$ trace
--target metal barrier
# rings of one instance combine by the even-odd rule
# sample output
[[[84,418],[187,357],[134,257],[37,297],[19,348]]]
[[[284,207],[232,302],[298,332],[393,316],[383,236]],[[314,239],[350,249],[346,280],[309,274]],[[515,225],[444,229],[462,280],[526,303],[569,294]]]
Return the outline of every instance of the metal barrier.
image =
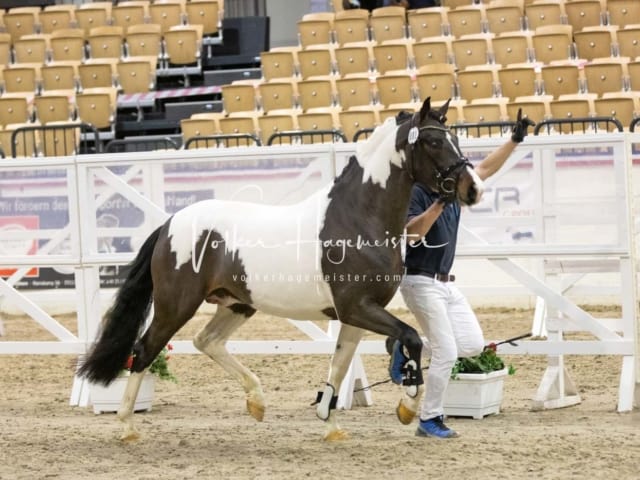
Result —
[[[610,131],[609,127],[613,126],[617,131],[622,132],[624,131],[622,123],[617,119],[612,117],[598,116],[593,117],[584,117],[560,119],[549,119],[539,122],[534,129],[534,135],[539,135],[540,131],[545,128],[547,134],[562,132],[562,126],[569,127],[569,132],[563,132],[572,134],[581,133],[587,134],[596,133],[603,130],[606,132]],[[599,126],[604,123],[604,129]],[[553,129],[554,125],[559,128]],[[579,126],[582,128],[575,128]]]
[[[16,158],[19,153],[28,157],[33,156],[62,157],[76,154],[99,153],[102,147],[98,130],[90,124],[84,123],[75,123],[69,122],[44,125],[32,125],[19,127],[11,134],[11,157]],[[91,149],[89,139],[93,136],[94,149]]]
[[[283,139],[288,139],[290,144],[295,140],[302,144],[309,143],[324,143],[347,142],[346,136],[339,130],[333,129],[331,130],[310,130],[288,131],[277,132],[271,135],[267,141],[267,145],[270,146],[274,144],[276,140],[279,140],[278,145],[283,145]],[[326,142],[325,138],[329,138],[330,142]],[[315,141],[318,137],[320,141]]]
[[[227,134],[192,137],[186,140],[184,144],[185,149],[195,148],[228,147],[251,146],[251,145],[262,146],[260,139],[255,135],[247,133],[241,133],[237,134]]]
[[[120,139],[112,140],[105,146],[105,153],[139,152],[157,150],[168,150],[172,149],[176,150],[180,148],[177,142],[168,137],[160,138],[147,138],[139,137],[141,138]]]
[[[512,129],[516,122],[508,121],[498,121],[496,122],[484,122],[470,123],[454,124],[450,125],[450,129],[454,131],[459,136],[463,136],[467,138],[472,137],[479,137],[484,136],[495,137],[497,136],[502,137],[508,134],[510,135]],[[475,131],[476,135],[470,135],[470,131]],[[492,135],[497,132],[500,135]]]

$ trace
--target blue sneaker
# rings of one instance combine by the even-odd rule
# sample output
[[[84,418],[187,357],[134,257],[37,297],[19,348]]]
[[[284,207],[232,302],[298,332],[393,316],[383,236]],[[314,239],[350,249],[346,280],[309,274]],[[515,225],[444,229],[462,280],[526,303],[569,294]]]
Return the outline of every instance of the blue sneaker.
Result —
[[[415,435],[421,437],[435,437],[444,439],[457,437],[459,435],[453,430],[448,428],[443,421],[443,415],[426,420],[420,419]]]
[[[395,340],[391,349],[390,356],[391,354],[389,365],[389,374],[393,383],[398,385],[402,384],[404,378],[403,369],[409,358],[404,354],[402,345],[399,340]]]

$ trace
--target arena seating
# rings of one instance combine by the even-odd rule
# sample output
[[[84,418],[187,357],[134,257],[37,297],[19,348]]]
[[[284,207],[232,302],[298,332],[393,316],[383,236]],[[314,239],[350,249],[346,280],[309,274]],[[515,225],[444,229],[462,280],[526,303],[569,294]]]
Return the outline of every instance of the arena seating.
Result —
[[[579,113],[619,117],[626,130],[639,113],[640,88],[632,78],[640,61],[640,31],[631,14],[640,15],[638,2],[626,0],[483,0],[444,1],[441,6],[407,11],[398,7],[367,10],[352,9],[303,15],[298,22],[299,44],[264,50],[256,57],[262,67],[260,79],[247,76],[227,83],[216,93],[224,105],[220,120],[182,133],[184,143],[188,132],[199,131],[207,135],[245,133],[266,141],[261,126],[277,132],[288,126],[321,125],[355,133],[354,126],[370,128],[401,108],[416,109],[420,99],[430,95],[436,105],[453,98],[449,122],[512,121],[516,105],[530,106],[528,113],[537,123],[558,114],[562,118]],[[224,48],[223,1],[162,1],[89,2],[78,6],[13,7],[2,14],[4,33],[0,33],[2,96],[25,97],[31,113],[15,121],[21,124],[39,121],[35,96],[55,97],[64,90],[74,106],[73,96],[87,88],[116,88],[129,99],[130,116],[144,117],[142,98],[175,86],[189,87],[201,84],[212,49]],[[103,130],[117,136],[114,112],[118,102],[109,104],[113,124]],[[240,97],[250,100],[252,107],[234,107]],[[179,122],[186,117],[168,123],[180,134]],[[71,110],[72,119],[82,121],[77,108]],[[482,114],[482,105],[498,106]],[[202,113],[202,108],[193,108],[194,116]],[[231,86],[244,93],[233,95]],[[341,137],[335,136],[319,141],[333,141]],[[205,125],[196,121],[183,125]]]

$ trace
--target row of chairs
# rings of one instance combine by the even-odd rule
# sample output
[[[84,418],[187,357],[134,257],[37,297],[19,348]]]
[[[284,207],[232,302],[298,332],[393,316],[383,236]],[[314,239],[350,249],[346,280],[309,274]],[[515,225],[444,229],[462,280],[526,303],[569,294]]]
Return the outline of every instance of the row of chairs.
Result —
[[[511,32],[495,36],[491,34],[468,35],[454,39],[450,37],[435,37],[417,41],[390,41],[375,45],[368,42],[357,42],[342,46],[318,45],[303,49],[297,46],[289,47],[277,47],[261,54],[261,65],[266,79],[294,76],[305,78],[318,75],[339,75],[368,74],[407,69],[411,70],[433,63],[453,63],[460,71],[474,65],[496,64],[504,66],[524,62],[548,64],[553,62],[571,60],[584,62],[599,58],[618,56],[634,58],[640,55],[640,25],[634,25],[619,29],[611,27],[588,27],[574,34],[570,25],[553,25],[539,28],[534,32]]]
[[[86,2],[78,6],[74,4],[48,5],[41,9],[39,7],[14,7],[5,12],[0,10],[0,25],[10,34],[13,42],[27,34],[40,33],[51,34],[60,29],[79,27],[83,32],[85,37],[89,37],[91,28],[109,25],[120,26],[126,32],[130,26],[145,23],[159,24],[163,33],[174,26],[187,23],[201,25],[205,36],[218,35],[224,8],[224,0],[156,0],[155,2],[136,0],[118,2],[115,6],[111,1]]]
[[[317,109],[307,112],[280,110],[269,114],[253,115],[239,113],[230,115],[205,113],[197,114],[181,121],[181,131],[184,143],[191,148],[219,146],[220,142],[214,137],[221,135],[230,137],[241,136],[238,145],[254,144],[256,139],[263,144],[273,144],[275,137],[279,137],[277,143],[316,143],[333,142],[339,140],[356,141],[366,138],[360,135],[361,131],[374,128],[390,116],[395,116],[401,111],[417,111],[421,105],[418,101],[413,104],[384,109],[351,109],[339,111],[328,109]],[[611,125],[623,125],[626,129],[637,119],[639,96],[617,94],[596,98],[586,95],[567,95],[557,99],[543,96],[521,97],[505,103],[496,102],[489,99],[467,103],[452,100],[447,116],[449,124],[457,130],[463,130],[465,135],[475,137],[500,134],[506,135],[520,108],[537,123],[554,119],[563,121],[576,120],[579,124],[548,128],[545,133],[572,133],[583,130],[611,131]],[[314,132],[318,135],[295,136],[289,133],[298,131]],[[608,117],[614,119],[604,125],[594,120]]]
[[[94,126],[99,129],[112,129],[116,111],[117,99],[117,88],[88,88],[79,93],[64,91],[47,92],[32,98],[18,94],[6,94],[0,97],[0,126],[4,127],[8,125],[35,122],[44,124],[56,121],[67,121],[75,119],[79,119]]]
[[[101,59],[88,61],[84,63],[76,62],[53,62],[42,66],[29,64],[18,64],[7,67],[0,71],[0,83],[3,93],[13,94],[20,93],[33,96],[52,91],[69,91],[73,93],[89,88],[104,87],[116,87],[125,94],[144,93],[155,89],[157,77],[156,57],[127,57],[120,59]]]
[[[637,23],[640,12],[640,4],[631,0],[586,0],[558,1],[540,0],[526,4],[516,1],[493,0],[486,4],[473,4],[451,9],[445,6],[424,8],[406,11],[403,7],[384,7],[375,9],[369,14],[368,10],[359,9],[307,14],[298,23],[299,44],[304,48],[317,44],[337,44],[342,45],[353,42],[372,41],[379,43],[390,40],[413,39],[417,41],[426,38],[442,36],[452,36],[458,38],[465,35],[487,33],[499,34],[507,32],[533,30],[539,27],[560,24],[570,24],[576,32],[588,27],[606,25],[624,26]]]
[[[198,25],[184,25],[174,26],[162,34],[160,25],[152,24],[139,24],[131,26],[126,36],[121,26],[104,26],[92,28],[90,36],[86,41],[80,29],[61,29],[50,35],[39,34],[25,35],[12,43],[8,33],[0,33],[0,63],[4,65],[17,63],[44,64],[53,61],[74,61],[83,62],[89,59],[102,58],[119,58],[129,56],[155,56],[161,64],[184,65],[196,63],[200,56],[202,38],[202,27]]]

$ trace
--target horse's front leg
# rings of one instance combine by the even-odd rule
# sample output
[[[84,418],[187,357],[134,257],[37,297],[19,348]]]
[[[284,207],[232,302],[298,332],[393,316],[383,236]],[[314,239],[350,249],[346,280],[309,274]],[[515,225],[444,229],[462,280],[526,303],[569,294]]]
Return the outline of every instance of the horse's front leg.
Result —
[[[194,344],[197,348],[219,364],[223,369],[237,378],[240,382],[246,394],[246,406],[249,413],[258,421],[262,421],[265,413],[265,405],[264,394],[258,377],[231,355],[226,349],[225,344],[227,340],[235,330],[245,323],[248,318],[256,312],[252,307],[236,305],[225,307],[219,305],[213,318],[195,337]]]
[[[342,314],[338,309],[338,314],[342,322],[363,329],[369,330],[382,335],[398,338],[406,348],[409,355],[409,359],[404,366],[406,370],[405,389],[396,411],[399,420],[404,424],[410,424],[418,410],[421,397],[424,391],[424,383],[421,366],[421,355],[423,344],[421,338],[416,330],[388,312],[381,305],[364,300],[358,304],[344,303],[350,307]]]
[[[124,430],[120,438],[123,441],[127,442],[134,441],[140,438],[140,435],[133,423],[135,402],[145,373],[144,370],[140,372],[132,372],[128,378],[126,389],[119,409],[117,415],[118,419],[124,424]]]
[[[326,427],[324,439],[328,441],[333,441],[347,439],[349,435],[343,430],[338,425],[335,407],[342,382],[347,372],[359,343],[364,333],[362,329],[342,323],[335,349],[332,359],[327,384],[322,392],[322,397],[319,402],[317,408],[317,416],[321,419],[326,421]]]

